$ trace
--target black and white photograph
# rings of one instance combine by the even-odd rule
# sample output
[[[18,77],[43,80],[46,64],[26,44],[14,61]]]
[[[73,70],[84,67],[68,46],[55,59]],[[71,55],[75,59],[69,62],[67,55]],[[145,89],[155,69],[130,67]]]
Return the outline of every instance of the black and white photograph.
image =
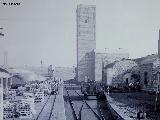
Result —
[[[160,0],[0,0],[0,120],[160,120]]]

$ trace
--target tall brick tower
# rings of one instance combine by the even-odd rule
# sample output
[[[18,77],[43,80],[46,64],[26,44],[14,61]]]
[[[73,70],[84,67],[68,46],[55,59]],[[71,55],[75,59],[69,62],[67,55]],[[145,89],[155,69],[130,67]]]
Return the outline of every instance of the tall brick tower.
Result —
[[[92,51],[96,48],[96,7],[93,5],[83,5],[81,4],[77,6],[77,41],[77,77],[78,81],[82,81],[87,77],[88,77],[93,80],[94,78],[94,68],[90,67],[93,66],[94,66],[94,56]],[[92,54],[87,54],[90,53]]]

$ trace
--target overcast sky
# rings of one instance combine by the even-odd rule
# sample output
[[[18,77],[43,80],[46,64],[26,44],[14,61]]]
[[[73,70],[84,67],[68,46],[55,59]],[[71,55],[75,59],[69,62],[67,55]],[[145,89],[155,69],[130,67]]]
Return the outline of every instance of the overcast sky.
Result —
[[[160,0],[15,0],[21,2],[21,6],[3,6],[2,3],[4,1],[10,1],[8,0],[1,0],[0,5],[0,27],[4,27],[4,31],[0,30],[5,34],[5,37],[0,37],[0,64],[3,64],[3,52],[8,50],[8,65],[40,65],[40,60],[42,59],[46,65],[52,64],[57,66],[73,66],[76,62],[76,8],[78,3],[87,4],[96,5],[96,40],[97,48],[100,49],[106,48],[110,49],[114,49],[123,48],[128,50],[131,58],[135,58],[158,52],[157,51],[158,33],[160,26]]]

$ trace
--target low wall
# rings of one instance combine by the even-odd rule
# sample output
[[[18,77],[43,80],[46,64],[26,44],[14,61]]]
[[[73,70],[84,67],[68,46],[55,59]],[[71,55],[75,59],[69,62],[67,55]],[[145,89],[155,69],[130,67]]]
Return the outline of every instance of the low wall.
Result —
[[[107,106],[111,112],[113,117],[114,117],[115,120],[125,120],[113,109],[107,100],[106,98],[106,100]],[[107,99],[107,96],[106,97]]]

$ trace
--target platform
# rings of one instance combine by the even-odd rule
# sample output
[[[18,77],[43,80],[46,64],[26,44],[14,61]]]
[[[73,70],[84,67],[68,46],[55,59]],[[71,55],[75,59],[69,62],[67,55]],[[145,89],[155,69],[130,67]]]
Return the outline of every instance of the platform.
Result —
[[[56,97],[56,100],[54,108],[52,115],[52,120],[66,120],[65,111],[64,103],[63,92],[63,86],[62,83],[59,87],[59,92]]]

